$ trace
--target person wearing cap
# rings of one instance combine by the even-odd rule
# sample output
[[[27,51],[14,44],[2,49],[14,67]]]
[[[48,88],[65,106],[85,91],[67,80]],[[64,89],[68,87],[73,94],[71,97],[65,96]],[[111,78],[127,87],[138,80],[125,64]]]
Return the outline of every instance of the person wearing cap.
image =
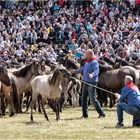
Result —
[[[99,69],[99,65],[97,61],[94,57],[94,54],[92,50],[91,49],[87,49],[89,50],[86,50],[85,55],[87,60],[86,61],[84,65],[84,66],[79,69],[75,70],[75,73],[82,73],[83,75],[83,81],[87,83],[83,83],[82,92],[82,114],[83,112],[82,116],[83,118],[87,118],[88,116],[88,103],[87,99],[89,95],[90,98],[90,101],[94,104],[95,108],[99,115],[99,118],[104,117],[105,117],[105,114],[102,109],[100,105],[98,100],[96,98],[96,90],[95,86],[97,85],[98,81]],[[88,85],[88,84],[88,83],[93,85],[94,86]]]
[[[121,95],[120,96],[117,92],[115,95],[116,97],[119,101],[117,105],[117,114],[118,120],[117,127],[122,127],[123,125],[123,111],[127,112],[129,114],[133,115],[133,126],[137,126],[138,124],[140,127],[140,92],[136,85],[133,83],[133,79],[132,77],[127,75],[124,80],[125,85],[122,89],[121,91]]]

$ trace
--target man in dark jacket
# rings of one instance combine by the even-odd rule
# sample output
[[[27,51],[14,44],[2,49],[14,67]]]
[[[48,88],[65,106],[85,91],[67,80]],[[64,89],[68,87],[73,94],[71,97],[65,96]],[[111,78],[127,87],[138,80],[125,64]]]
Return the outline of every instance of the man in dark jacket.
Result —
[[[135,86],[133,82],[133,78],[130,76],[126,76],[125,79],[125,86],[126,87],[122,88],[121,93],[121,97],[117,92],[116,94],[116,98],[120,100],[119,101],[117,105],[117,112],[118,120],[117,127],[119,127],[123,126],[123,111],[124,111],[132,115],[133,115],[134,119],[133,121],[133,125],[135,126],[139,124],[140,126],[140,93],[139,89]]]
[[[93,51],[90,49],[88,49],[85,53],[87,60],[84,65],[84,66],[79,69],[76,70],[75,73],[82,73],[83,75],[83,81],[84,81],[88,83],[94,85],[92,86],[91,86],[87,84],[83,83],[82,92],[82,110],[83,114],[82,114],[83,116],[81,117],[87,118],[88,116],[88,104],[87,100],[88,94],[90,98],[90,101],[94,104],[95,108],[99,114],[99,118],[104,117],[105,117],[105,114],[101,108],[101,107],[97,99],[96,98],[96,88],[93,86],[96,86],[98,82],[99,69],[99,65],[97,61],[93,56]]]

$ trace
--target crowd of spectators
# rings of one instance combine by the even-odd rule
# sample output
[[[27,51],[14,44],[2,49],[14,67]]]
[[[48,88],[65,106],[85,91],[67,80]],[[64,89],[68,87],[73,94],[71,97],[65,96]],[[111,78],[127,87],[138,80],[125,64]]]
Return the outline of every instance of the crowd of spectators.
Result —
[[[59,0],[37,1],[29,0],[31,1],[19,1],[15,2],[12,0],[8,0],[6,1],[1,1],[0,12],[0,59],[7,62],[15,64],[24,63],[29,60],[33,58],[40,59],[48,59],[52,61],[56,61],[60,53],[66,53],[69,58],[80,60],[83,56],[84,51],[89,48],[93,49],[96,56],[97,57],[104,55],[111,58],[120,57],[129,61],[135,57],[140,57],[140,12],[139,7],[132,5],[128,1],[116,0],[110,0],[106,1],[102,0],[87,0],[89,1],[81,0]]]

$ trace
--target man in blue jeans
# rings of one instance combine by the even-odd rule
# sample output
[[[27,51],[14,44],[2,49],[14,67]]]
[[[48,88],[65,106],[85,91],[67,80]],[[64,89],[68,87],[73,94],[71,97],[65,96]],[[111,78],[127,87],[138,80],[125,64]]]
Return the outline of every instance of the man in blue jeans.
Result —
[[[119,98],[119,101],[117,105],[117,112],[118,120],[117,127],[122,127],[123,125],[123,111],[127,112],[129,114],[133,115],[133,124],[134,126],[138,126],[139,125],[140,127],[140,92],[139,90],[133,82],[133,78],[130,76],[126,76],[124,81],[125,83],[125,87],[122,88],[121,93],[121,97],[117,92],[115,95],[118,100]]]
[[[82,73],[83,75],[83,81],[87,82],[88,83],[94,85],[92,86],[91,86],[87,84],[83,83],[82,92],[82,110],[83,116],[81,117],[86,118],[88,117],[88,102],[87,99],[89,94],[90,100],[93,104],[94,104],[95,108],[97,111],[99,115],[99,118],[104,117],[105,117],[105,114],[102,109],[97,99],[96,98],[96,88],[93,86],[96,86],[98,81],[99,67],[99,65],[95,58],[93,56],[93,51],[90,49],[88,49],[85,53],[85,55],[87,60],[84,65],[84,66],[79,69],[75,70],[75,73]]]

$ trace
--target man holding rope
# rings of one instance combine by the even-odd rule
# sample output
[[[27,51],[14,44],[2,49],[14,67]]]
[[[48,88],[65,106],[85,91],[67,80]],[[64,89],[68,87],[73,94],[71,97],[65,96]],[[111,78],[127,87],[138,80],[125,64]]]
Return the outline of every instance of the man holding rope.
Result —
[[[123,125],[123,111],[127,112],[129,114],[133,115],[133,126],[140,126],[140,92],[139,90],[133,82],[133,78],[130,76],[126,76],[124,82],[125,82],[125,86],[121,91],[121,97],[117,92],[115,95],[118,100],[119,98],[119,101],[117,105],[117,112],[118,120],[117,127],[122,127]]]
[[[93,104],[94,104],[95,108],[99,114],[99,118],[105,117],[105,114],[102,109],[97,99],[96,98],[96,90],[95,86],[97,86],[98,80],[99,69],[99,65],[95,58],[92,56],[94,55],[92,50],[90,49],[88,49],[85,53],[86,59],[87,59],[84,66],[79,69],[78,69],[73,72],[78,73],[82,73],[83,75],[83,81],[84,81],[82,89],[82,110],[83,116],[81,117],[86,118],[88,117],[88,102],[87,100],[89,94],[90,100]],[[94,86],[91,86],[92,85]]]

